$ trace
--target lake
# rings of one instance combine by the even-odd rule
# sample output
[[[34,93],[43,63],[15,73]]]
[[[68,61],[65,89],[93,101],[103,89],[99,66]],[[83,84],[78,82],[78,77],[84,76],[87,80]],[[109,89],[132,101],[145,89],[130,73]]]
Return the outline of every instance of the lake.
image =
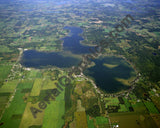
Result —
[[[66,27],[63,29],[67,29],[70,31],[67,37],[62,38],[63,42],[64,40],[63,47],[63,51],[61,52],[49,52],[51,53],[45,52],[39,52],[34,50],[30,50],[24,51],[21,61],[21,64],[27,67],[41,68],[49,65],[54,66],[61,68],[69,68],[72,66],[76,65],[81,61],[80,58],[78,58],[66,53],[70,52],[74,55],[79,55],[81,56],[83,54],[90,53],[89,50],[90,46],[85,46],[80,43],[83,39],[80,35],[83,31],[81,28],[77,27]],[[91,77],[95,82],[98,87],[107,92],[115,92],[119,91],[123,89],[128,89],[129,87],[124,84],[129,78],[135,76],[134,70],[132,68],[124,59],[116,57],[101,57],[101,58],[93,60],[95,64],[95,66],[89,68],[83,73],[87,76]]]
[[[64,27],[64,29],[68,29],[70,31],[68,35],[69,36],[67,36],[61,39],[64,41],[63,46],[63,52],[53,52],[49,53],[45,52],[39,52],[34,50],[30,50],[24,51],[21,62],[21,64],[27,67],[31,67],[38,68],[45,66],[52,65],[50,66],[55,66],[61,68],[65,68],[73,66],[78,64],[79,61],[80,63],[80,59],[73,57],[68,54],[67,56],[67,53],[68,51],[74,54],[83,54],[90,53],[89,50],[89,48],[93,48],[89,46],[85,46],[80,43],[83,39],[79,34],[80,34],[84,31],[81,28],[77,27]],[[65,53],[65,57],[64,55]]]
[[[76,65],[80,62],[80,59],[74,58],[75,57],[63,56],[61,53],[57,52],[50,52],[52,53],[46,52],[40,52],[33,50],[26,50],[28,51],[24,51],[21,62],[21,64],[25,66],[26,67],[41,68],[49,65],[54,66],[61,68],[66,68]]]
[[[85,54],[90,53],[89,48],[93,48],[90,46],[85,46],[80,43],[81,40],[82,42],[83,38],[80,36],[78,35],[80,34],[84,31],[80,28],[78,27],[64,27],[64,29],[66,29],[70,30],[69,36],[63,38],[62,40],[64,41],[63,46],[63,50],[66,51],[70,51],[74,54]]]
[[[115,57],[111,56],[113,57],[105,57],[97,59],[94,60],[95,66],[91,67],[86,70],[85,70],[84,74],[87,76],[91,77],[95,82],[98,87],[99,87],[103,90],[107,92],[113,93],[121,90],[128,89],[129,89],[129,86],[124,85],[122,82],[125,82],[132,77],[136,76],[135,75],[135,73],[133,69],[123,58]]]

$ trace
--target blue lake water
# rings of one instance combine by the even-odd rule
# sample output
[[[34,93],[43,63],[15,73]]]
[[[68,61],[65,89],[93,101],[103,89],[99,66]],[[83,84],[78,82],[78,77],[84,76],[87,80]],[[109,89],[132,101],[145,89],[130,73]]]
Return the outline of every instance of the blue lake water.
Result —
[[[21,61],[21,64],[27,67],[42,68],[40,67],[51,65],[51,66],[55,66],[61,68],[68,68],[72,66],[77,65],[81,60],[77,58],[74,57],[76,56],[70,56],[70,54],[67,55],[68,51],[72,53],[74,55],[80,55],[88,53],[90,53],[89,50],[90,46],[85,46],[80,43],[83,39],[80,35],[83,31],[81,28],[75,27],[66,27],[63,29],[67,29],[71,31],[70,32],[67,36],[62,39],[64,41],[63,46],[63,51],[61,52],[49,52],[51,53],[43,52],[39,52],[34,50],[30,50],[24,51]],[[90,77],[94,80],[98,87],[99,87],[107,92],[114,92],[118,91],[122,89],[127,89],[128,87],[114,79],[116,78],[120,78],[127,79],[132,76],[133,69],[121,58],[111,57],[107,57],[103,58],[95,59],[94,62],[96,65],[92,67],[85,70],[84,74]],[[111,69],[103,65],[103,63],[111,64],[115,64],[119,66],[116,67]],[[65,57],[64,55],[65,52]]]
[[[133,69],[124,59],[116,57],[105,57],[103,58],[95,59],[94,62],[95,62],[95,66],[88,68],[84,73],[85,75],[90,77],[93,78],[93,79],[97,85],[99,87],[107,92],[116,92],[124,89],[128,89],[129,87],[130,86],[126,86],[120,82],[117,81],[116,78],[124,79],[128,79],[133,76],[135,76],[134,70]],[[113,68],[110,68],[103,65],[105,64],[118,65]]]
[[[28,51],[24,51],[22,61],[21,59],[21,64],[27,67],[42,68],[40,67],[49,66],[47,65],[55,66],[61,68],[66,68],[76,65],[80,62],[80,60],[76,58],[67,56],[63,56],[61,53],[57,52],[58,53],[54,52],[49,53],[45,52],[40,52],[33,50],[26,50]]]
[[[45,52],[40,52],[33,50],[28,50],[23,53],[23,54],[21,62],[23,66],[30,67],[39,68],[43,66],[51,65],[52,66],[56,66],[61,68],[65,68],[70,67],[74,65],[77,65],[80,60],[74,57],[68,56],[65,54],[65,56],[64,55],[63,56],[64,52],[53,52],[49,53]],[[84,31],[81,28],[77,27],[66,27],[63,29],[67,29],[70,31],[68,35],[62,39],[64,41],[63,46],[63,51],[67,51],[65,53],[67,52],[68,51],[73,53],[74,54],[83,54],[90,53],[88,49],[92,47],[82,45],[80,42],[81,41],[84,39],[78,34],[80,34]]]
[[[80,36],[78,35],[80,34],[84,31],[80,28],[78,27],[66,27],[63,29],[67,29],[70,30],[69,36],[68,36],[64,38],[63,39],[64,43],[63,44],[63,50],[66,51],[70,51],[74,54],[83,54],[90,53],[89,48],[93,48],[89,46],[85,46],[80,43],[81,40],[82,42],[83,38]]]

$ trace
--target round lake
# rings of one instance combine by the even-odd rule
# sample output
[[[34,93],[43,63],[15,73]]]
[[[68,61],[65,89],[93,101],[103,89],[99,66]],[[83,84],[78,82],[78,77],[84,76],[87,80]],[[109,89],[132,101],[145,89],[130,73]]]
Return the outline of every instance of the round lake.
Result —
[[[107,92],[113,93],[116,92],[126,89],[129,89],[130,85],[128,82],[134,79],[135,75],[135,73],[133,69],[124,59],[116,57],[102,57],[104,58],[95,59],[94,61],[95,65],[94,66],[89,68],[85,70],[84,74],[87,76],[92,78],[95,82],[98,87]]]

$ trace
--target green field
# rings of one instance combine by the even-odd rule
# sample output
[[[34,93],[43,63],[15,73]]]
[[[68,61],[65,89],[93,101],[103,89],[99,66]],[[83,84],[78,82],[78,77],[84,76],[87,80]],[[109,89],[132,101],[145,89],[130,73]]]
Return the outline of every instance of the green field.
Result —
[[[17,87],[17,90],[13,99],[8,108],[6,108],[5,113],[3,115],[1,122],[5,122],[3,126],[0,126],[0,128],[18,128],[19,124],[20,124],[21,118],[18,118],[18,120],[16,115],[22,115],[23,115],[24,109],[25,111],[26,104],[23,99],[24,93],[21,93],[22,90],[26,88],[30,88],[32,87],[32,83],[34,82],[30,81],[24,81],[20,83],[19,83]],[[18,116],[20,117],[22,116]],[[15,117],[17,118],[14,118]]]
[[[88,128],[94,128],[94,123],[93,119],[89,119],[89,115],[87,115],[87,120]]]
[[[113,98],[105,98],[106,105],[105,105],[107,109],[108,105],[113,105],[118,106],[119,105],[119,101],[117,97]]]
[[[120,110],[119,108],[118,112],[127,112],[128,110],[124,104],[120,104]]]
[[[12,80],[14,81],[5,82],[3,86],[0,88],[0,92],[2,93],[7,92],[13,92],[15,89],[19,81],[20,80]]]
[[[39,78],[37,78],[34,82],[34,83],[30,96],[39,96],[41,90],[42,82],[43,80]]]
[[[38,70],[33,70],[35,69],[31,70],[29,74],[29,78],[36,78],[38,73],[39,73]]]
[[[9,99],[9,96],[0,96],[0,117],[2,113],[5,108],[6,105]]]
[[[71,85],[66,87],[65,88],[65,111],[69,110],[72,106],[72,101],[71,96],[72,90],[72,86]]]
[[[55,84],[56,82],[57,84],[57,80],[53,81],[48,78],[46,78],[42,86],[41,90],[44,90],[57,88]]]
[[[1,105],[6,102],[8,101],[8,96],[0,96],[0,103]]]
[[[64,116],[65,108],[65,102],[63,101],[52,101],[51,104],[49,104],[45,110],[44,118],[43,120],[43,124],[42,128],[61,128],[64,124],[64,119],[62,119],[63,114]]]
[[[144,102],[145,105],[149,112],[149,113],[154,114],[159,114],[159,113],[157,109],[154,105],[153,103],[148,101],[149,102]]]
[[[12,67],[12,65],[0,65],[0,82],[3,82],[7,78],[8,74],[9,74]],[[0,83],[0,84],[2,84]],[[0,85],[0,86],[2,86]]]
[[[137,98],[134,94],[129,94],[130,99],[131,97],[131,102],[136,102]]]
[[[0,116],[3,110],[4,112],[5,106],[6,106],[8,102],[10,97],[10,93],[14,92],[16,87],[17,87],[17,85],[19,81],[17,80],[12,80],[14,81],[5,82],[4,84],[0,89]]]
[[[128,111],[129,111],[129,107],[131,107],[131,105],[129,101],[125,98],[123,98],[125,105]]]
[[[28,102],[25,108],[25,110],[23,114],[19,128],[28,128],[29,126],[38,125],[42,125],[43,124],[43,120],[44,112],[45,111],[39,112],[36,114],[36,118],[34,118],[32,113],[30,109],[32,107],[33,107],[39,110],[38,103],[40,102],[38,102],[34,104],[33,104],[30,102]]]
[[[96,117],[96,124],[98,125],[105,124],[109,124],[108,118],[102,117]]]
[[[136,104],[132,104],[132,106],[135,112],[146,113],[147,111],[147,110],[144,104],[142,103],[144,102],[137,102]]]
[[[57,128],[61,128],[64,124],[64,119],[62,119],[63,114],[64,116],[65,110],[65,103],[64,98],[65,90],[63,91],[59,94],[60,95],[56,97],[56,101],[51,101],[51,104],[48,104],[46,109],[45,110],[44,118],[43,120],[43,124],[42,128],[50,128],[48,127]]]
[[[3,53],[12,52],[12,50],[6,46],[4,45],[0,45],[0,53]]]

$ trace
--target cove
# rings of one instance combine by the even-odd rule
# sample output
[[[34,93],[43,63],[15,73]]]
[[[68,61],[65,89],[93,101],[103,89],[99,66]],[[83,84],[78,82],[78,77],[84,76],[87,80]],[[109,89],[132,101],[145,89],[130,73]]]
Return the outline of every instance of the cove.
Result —
[[[80,34],[84,31],[80,28],[78,27],[70,27],[68,26],[63,28],[66,29],[70,30],[69,36],[63,38],[62,40],[64,41],[63,46],[63,50],[65,51],[69,51],[73,53],[74,54],[86,54],[90,53],[89,48],[94,48],[90,46],[85,46],[80,43],[81,40],[82,42],[83,38],[80,36],[78,35]]]
[[[87,76],[92,78],[95,82],[97,86],[98,87],[104,91],[106,92],[113,93],[123,90],[129,89],[129,86],[124,85],[123,83],[118,81],[118,80],[122,80],[124,81],[132,77],[135,77],[136,74],[135,74],[134,70],[124,59],[116,57],[101,57],[101,58],[93,60],[93,61],[95,64],[94,66],[89,68],[85,70],[84,74]]]

